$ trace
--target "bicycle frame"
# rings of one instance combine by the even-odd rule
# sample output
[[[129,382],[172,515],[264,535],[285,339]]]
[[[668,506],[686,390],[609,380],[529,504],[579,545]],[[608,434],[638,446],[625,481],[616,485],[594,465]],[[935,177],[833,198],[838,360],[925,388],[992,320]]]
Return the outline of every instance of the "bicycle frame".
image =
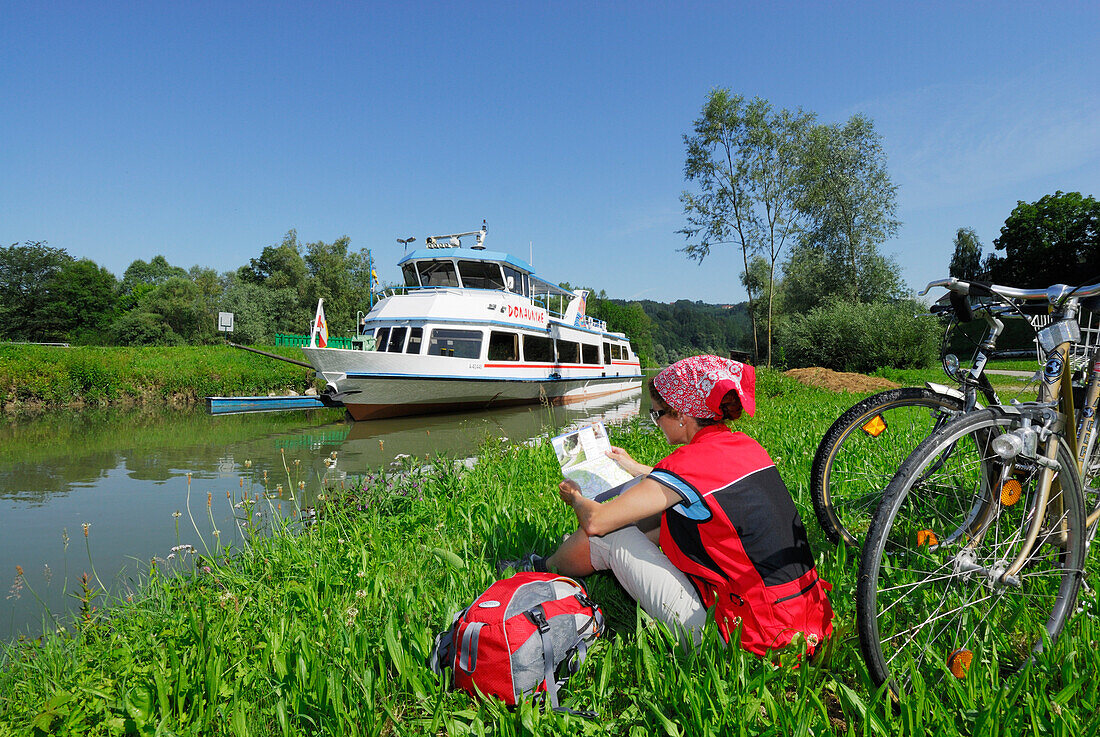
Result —
[[[1070,351],[1081,335],[1076,321],[1082,297],[1100,295],[1100,284],[1074,290],[1064,285],[1056,285],[1045,290],[1025,290],[964,282],[953,278],[930,283],[921,294],[926,294],[933,286],[943,286],[962,295],[992,296],[1008,302],[1012,300],[1046,300],[1055,310],[1056,319],[1039,333],[1040,346],[1048,347],[1038,399],[1034,402],[1007,407],[1006,411],[1033,416],[1043,422],[1040,432],[1041,446],[1035,460],[1042,468],[1036,491],[1035,510],[1017,557],[997,576],[1001,583],[1017,583],[1018,575],[1032,557],[1046,521],[1056,472],[1071,472],[1084,479],[1092,460],[1098,433],[1097,412],[1100,407],[1100,362],[1096,348],[1091,352],[1088,365],[1090,372],[1079,418],[1074,403]],[[963,549],[976,548],[993,518],[998,504],[992,497],[987,501],[978,503],[968,523],[983,519]],[[1074,469],[1061,469],[1056,459],[1059,439],[1064,439],[1077,463]],[[1100,504],[1086,517],[1086,529],[1093,529],[1100,519]],[[1012,469],[1007,466],[1002,470],[1000,484],[1005,482]],[[984,358],[983,348],[992,347],[988,340],[979,348],[978,356]],[[1044,539],[1059,533],[1052,530]]]

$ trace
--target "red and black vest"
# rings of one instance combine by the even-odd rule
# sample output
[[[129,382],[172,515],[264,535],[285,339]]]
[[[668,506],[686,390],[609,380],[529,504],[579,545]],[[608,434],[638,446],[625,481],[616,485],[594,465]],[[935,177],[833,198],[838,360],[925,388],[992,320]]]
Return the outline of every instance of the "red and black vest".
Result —
[[[740,624],[742,648],[759,655],[787,645],[798,632],[804,635],[811,649],[831,634],[833,613],[826,594],[827,584],[818,577],[804,527],[787,488],[766,451],[753,439],[720,424],[700,429],[689,444],[680,447],[657,465],[650,477],[677,492],[684,500],[665,511],[661,520],[660,546],[672,563],[689,577],[706,607],[714,605],[716,622],[726,640]]]

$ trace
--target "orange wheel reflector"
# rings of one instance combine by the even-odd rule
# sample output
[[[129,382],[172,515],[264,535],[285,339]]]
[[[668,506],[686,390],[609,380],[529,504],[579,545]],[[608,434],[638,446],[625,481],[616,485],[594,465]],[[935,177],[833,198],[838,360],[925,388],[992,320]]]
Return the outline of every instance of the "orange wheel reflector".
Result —
[[[950,672],[957,678],[961,679],[966,677],[973,658],[972,652],[966,649],[959,649],[954,651],[948,656],[947,663]]]
[[[931,530],[926,529],[917,531],[917,546],[920,547],[925,545],[932,546],[938,545],[938,539],[935,533]]]
[[[1011,506],[1018,502],[1022,495],[1022,485],[1017,479],[1013,478],[1007,480],[1001,487],[1000,495],[1001,503],[1006,507]]]
[[[882,416],[880,414],[875,416],[862,426],[862,430],[868,435],[876,438],[884,432],[887,428],[887,424]]]

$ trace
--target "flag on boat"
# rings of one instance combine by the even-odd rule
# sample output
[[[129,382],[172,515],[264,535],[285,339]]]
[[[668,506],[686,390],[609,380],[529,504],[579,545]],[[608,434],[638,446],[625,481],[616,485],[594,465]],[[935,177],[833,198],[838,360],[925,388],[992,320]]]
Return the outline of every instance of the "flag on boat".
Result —
[[[316,314],[311,331],[310,347],[318,347],[323,348],[327,347],[328,339],[328,331],[323,309],[323,297],[318,302]]]
[[[576,289],[572,291],[576,298],[575,303],[577,310],[574,322],[574,326],[581,326],[587,324],[586,309],[586,299],[589,293],[587,290]]]

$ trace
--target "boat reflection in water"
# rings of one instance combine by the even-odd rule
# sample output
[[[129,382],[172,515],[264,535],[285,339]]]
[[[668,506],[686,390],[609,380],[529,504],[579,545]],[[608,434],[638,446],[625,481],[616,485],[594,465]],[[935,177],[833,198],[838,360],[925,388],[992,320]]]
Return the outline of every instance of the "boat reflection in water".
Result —
[[[351,423],[345,439],[331,448],[338,451],[338,469],[353,475],[400,462],[404,455],[423,460],[439,456],[461,459],[476,455],[487,439],[504,437],[509,442],[522,442],[546,433],[557,434],[570,426],[600,422],[611,423],[622,422],[638,415],[641,409],[642,390],[636,389],[628,393],[591,399],[566,405],[537,405],[453,414],[396,418]]]
[[[88,412],[50,415],[0,426],[0,571],[14,571],[19,564],[36,596],[0,599],[0,642],[21,634],[40,634],[44,604],[55,616],[70,617],[77,601],[70,595],[77,575],[91,561],[113,597],[128,594],[154,557],[166,560],[173,546],[189,544],[203,551],[206,544],[240,545],[240,510],[233,505],[245,494],[264,494],[282,514],[313,504],[321,489],[318,480],[329,471],[323,460],[337,452],[337,473],[354,477],[390,467],[398,455],[463,458],[477,454],[486,438],[507,437],[512,444],[577,423],[626,421],[648,407],[648,395],[639,391],[562,406],[536,406],[359,422],[343,421],[333,409],[284,415],[235,415],[212,418],[203,413]],[[79,538],[84,524],[90,525],[90,538],[69,546],[68,538]],[[215,544],[214,528],[224,531]]]

